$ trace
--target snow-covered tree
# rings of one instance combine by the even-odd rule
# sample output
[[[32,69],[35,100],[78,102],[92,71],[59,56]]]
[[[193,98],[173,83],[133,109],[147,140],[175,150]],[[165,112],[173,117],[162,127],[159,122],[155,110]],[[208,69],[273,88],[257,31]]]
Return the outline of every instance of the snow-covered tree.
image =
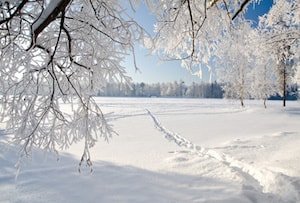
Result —
[[[257,65],[256,63],[252,73],[253,80],[251,84],[250,94],[251,98],[262,100],[263,100],[263,104],[265,108],[267,107],[266,102],[269,97],[276,94],[277,87],[276,84],[276,78],[274,70],[274,66],[270,66],[268,63],[261,66]]]
[[[9,129],[13,130],[15,143],[22,145],[22,154],[28,154],[34,146],[49,150],[63,149],[76,142],[84,139],[85,145],[82,160],[90,164],[89,148],[101,137],[107,139],[115,132],[106,121],[103,114],[92,97],[103,88],[107,80],[111,81],[116,80],[123,82],[129,81],[121,62],[127,54],[133,50],[133,42],[140,39],[151,49],[160,53],[165,59],[181,59],[183,66],[191,69],[195,65],[209,65],[211,59],[217,46],[230,31],[231,23],[247,6],[251,2],[260,2],[256,0],[147,0],[148,7],[155,13],[157,20],[155,30],[157,34],[153,40],[146,40],[143,36],[143,31],[125,12],[124,1],[112,0],[0,0],[0,90],[2,97],[1,113]],[[176,94],[176,88],[170,84],[161,88],[165,95]],[[62,110],[61,103],[71,104],[72,108],[67,112]],[[143,96],[145,87],[141,84],[135,87],[135,91],[140,91]],[[277,33],[271,37],[273,43],[283,36]],[[293,20],[299,22],[299,15],[293,15]],[[284,9],[292,9],[299,11],[296,7],[284,7]],[[130,4],[136,4],[139,0],[131,0]],[[297,50],[290,43],[290,50]],[[283,35],[288,39],[293,38],[289,35]],[[287,0],[289,3],[298,1]],[[289,32],[293,37],[295,33]],[[235,39],[230,41],[235,44]],[[199,89],[199,94],[204,92]]]
[[[231,30],[223,41],[218,44],[217,57],[216,62],[219,68],[218,73],[218,77],[220,81],[224,84],[223,87],[225,94],[225,98],[232,98],[239,99],[243,107],[244,105],[244,100],[250,97],[250,88],[251,80],[250,73],[253,66],[253,56],[251,50],[252,43],[251,38],[253,31],[249,23],[243,22],[237,25]]]
[[[126,15],[118,0],[97,0],[93,1],[77,0],[18,0],[8,1],[0,0],[0,70],[2,103],[1,108],[3,118],[7,123],[7,127],[13,130],[14,141],[22,146],[21,153],[29,154],[34,146],[53,151],[66,148],[74,142],[84,140],[85,145],[82,160],[91,165],[89,150],[101,136],[106,140],[115,132],[106,121],[103,114],[92,97],[104,84],[107,79],[112,80],[129,81],[121,62],[124,58],[133,48],[133,41],[139,39],[142,35],[142,29]],[[61,103],[67,103],[72,105],[71,110],[67,112],[62,110]]]
[[[250,97],[256,99],[263,100],[264,107],[266,108],[266,102],[269,97],[277,93],[276,60],[270,54],[269,48],[265,42],[264,33],[262,33],[258,30],[254,30],[252,37],[252,44],[255,44],[255,46],[249,47],[252,53],[253,61],[252,59],[253,65],[251,73],[251,82]]]
[[[156,0],[153,4],[149,3],[158,20],[155,27],[156,35],[152,44],[148,45],[164,59],[169,60],[181,60],[182,66],[187,68],[192,71],[200,65],[210,67],[213,57],[216,56],[216,50],[219,43],[223,41],[224,36],[232,30],[231,25],[235,23],[236,19],[243,20],[242,14],[251,2],[258,3],[262,1],[252,0],[240,0],[234,1],[208,0],[204,1],[200,0]],[[280,32],[275,32],[277,35],[269,35],[270,39],[269,44],[281,41],[288,47],[286,41],[295,40],[299,35],[299,0],[274,0],[275,4],[268,15],[269,26],[265,26],[268,33],[278,25],[280,13],[292,17],[293,20],[285,26],[289,31],[287,35]],[[238,44],[233,39],[227,47],[223,47],[225,52],[231,46]],[[291,61],[295,62],[295,60],[285,59],[285,63],[291,64]],[[244,92],[242,97],[249,95],[249,92],[239,91]],[[265,88],[265,93],[272,95],[273,90],[267,93]],[[271,46],[270,53],[274,50],[274,45]],[[284,50],[282,47],[276,50]],[[281,54],[280,58],[286,58]],[[278,67],[286,67],[279,64]],[[232,29],[236,32],[238,29]],[[255,47],[255,44],[250,45]],[[237,92],[237,89],[232,92]]]
[[[277,74],[279,91],[280,94],[283,98],[283,106],[287,105],[286,104],[287,90],[287,86],[292,83],[296,70],[296,62],[299,57],[296,50],[299,50],[300,36],[300,15],[299,0],[276,0],[275,3],[267,14],[260,18],[260,22],[259,26],[266,36],[267,46],[268,46],[270,55],[275,58],[277,62],[277,66],[276,70]]]
[[[223,37],[230,29],[232,21],[236,19],[246,9],[250,2],[258,2],[258,0],[238,0],[234,1],[228,0],[158,0],[154,1],[147,1],[150,8],[157,18],[157,22],[155,25],[155,29],[156,35],[153,43],[146,43],[152,50],[157,52],[164,60],[181,60],[182,66],[192,71],[200,65],[209,66],[211,58],[214,54],[215,47]]]

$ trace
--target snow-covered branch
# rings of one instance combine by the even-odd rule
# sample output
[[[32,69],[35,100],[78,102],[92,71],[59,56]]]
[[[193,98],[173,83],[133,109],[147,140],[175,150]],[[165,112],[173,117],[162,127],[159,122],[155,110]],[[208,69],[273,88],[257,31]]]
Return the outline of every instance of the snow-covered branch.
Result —
[[[22,147],[22,154],[30,154],[33,147],[38,147],[52,151],[69,147],[72,143],[84,140],[85,144],[82,161],[91,162],[89,150],[101,136],[106,141],[114,134],[112,127],[106,120],[101,110],[92,98],[104,85],[107,80],[128,82],[130,78],[125,75],[125,71],[121,64],[122,60],[132,49],[134,41],[139,40],[143,37],[143,29],[130,18],[125,18],[125,12],[116,0],[109,0],[84,1],[80,0],[66,1],[59,0],[43,1],[13,1],[0,3],[0,65],[1,88],[2,102],[1,108],[2,116],[14,134],[14,142]],[[69,104],[73,107],[66,111],[62,109],[65,104]]]

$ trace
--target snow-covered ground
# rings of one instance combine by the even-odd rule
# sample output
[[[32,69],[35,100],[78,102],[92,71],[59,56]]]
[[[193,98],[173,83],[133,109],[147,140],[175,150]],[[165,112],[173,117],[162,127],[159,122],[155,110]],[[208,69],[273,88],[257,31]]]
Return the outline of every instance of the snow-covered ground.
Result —
[[[241,108],[238,102],[223,100],[184,99],[136,98],[96,98],[105,113],[119,135],[112,138],[108,144],[100,140],[91,151],[93,162],[93,172],[88,168],[83,168],[80,174],[78,170],[78,165],[83,146],[79,143],[71,147],[68,151],[60,152],[59,157],[36,149],[31,157],[21,160],[21,169],[17,179],[15,164],[18,159],[16,147],[8,145],[4,131],[1,131],[0,152],[0,202],[155,202],[226,202],[230,203],[241,202],[300,202],[300,102],[288,102],[288,108],[281,108],[281,101],[269,101],[267,110],[263,108],[262,102],[256,101],[246,101],[246,108]]]

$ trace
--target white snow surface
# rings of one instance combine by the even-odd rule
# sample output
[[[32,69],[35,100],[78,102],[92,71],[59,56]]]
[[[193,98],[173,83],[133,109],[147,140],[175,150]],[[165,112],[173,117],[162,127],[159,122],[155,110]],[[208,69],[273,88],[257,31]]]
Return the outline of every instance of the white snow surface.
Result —
[[[289,107],[283,108],[280,101],[268,101],[268,108],[264,109],[261,101],[246,101],[246,108],[240,107],[238,102],[226,100],[200,99],[133,98],[96,98],[106,117],[114,126],[119,135],[114,137],[107,143],[101,140],[91,150],[93,165],[91,173],[89,167],[83,167],[80,174],[78,170],[78,164],[83,148],[83,143],[74,144],[69,150],[60,152],[59,157],[55,154],[36,149],[30,158],[22,158],[19,176],[15,166],[18,160],[18,147],[9,144],[9,135],[5,135],[4,124],[0,125],[2,129],[0,136],[0,202],[150,202],[225,202],[232,203],[255,202],[271,203],[288,202],[300,202],[300,103],[296,101],[286,103]]]

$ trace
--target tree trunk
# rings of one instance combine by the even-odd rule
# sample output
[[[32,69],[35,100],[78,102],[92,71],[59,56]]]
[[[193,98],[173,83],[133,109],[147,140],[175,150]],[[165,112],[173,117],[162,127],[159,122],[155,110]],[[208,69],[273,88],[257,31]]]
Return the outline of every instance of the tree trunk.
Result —
[[[286,105],[286,95],[287,97],[286,88],[286,67],[284,67],[284,73],[283,78],[284,76],[283,81],[283,107],[287,106]]]
[[[267,108],[266,104],[266,100],[268,99],[264,99],[263,105],[264,103],[264,108]]]
[[[242,98],[240,98],[241,106],[244,107],[244,102]]]

